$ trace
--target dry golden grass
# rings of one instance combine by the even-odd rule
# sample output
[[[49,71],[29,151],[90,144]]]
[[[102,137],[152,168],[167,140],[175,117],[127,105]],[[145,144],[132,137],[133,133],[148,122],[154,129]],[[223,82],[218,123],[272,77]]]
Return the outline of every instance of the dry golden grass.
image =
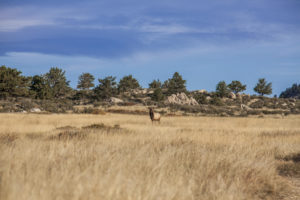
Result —
[[[142,199],[180,199],[296,199],[300,189],[296,187],[300,170],[298,158],[300,151],[300,116],[291,116],[283,119],[261,118],[182,117],[163,117],[161,124],[152,125],[148,116],[111,114],[97,115],[54,114],[50,115],[32,114],[0,114],[0,199],[106,199],[122,200],[131,199],[135,200]]]

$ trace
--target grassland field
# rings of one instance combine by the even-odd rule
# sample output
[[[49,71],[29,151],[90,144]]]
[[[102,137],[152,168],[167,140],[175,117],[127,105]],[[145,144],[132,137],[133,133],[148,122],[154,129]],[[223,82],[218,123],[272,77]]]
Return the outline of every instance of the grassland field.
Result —
[[[115,200],[182,200],[189,199],[193,200],[220,199],[224,200],[263,199],[300,199],[300,116],[296,115],[281,118],[193,117],[189,116],[173,117],[162,117],[161,123],[152,124],[147,115],[108,114],[102,115],[74,114],[0,114],[0,200],[70,199],[80,200],[92,199]]]

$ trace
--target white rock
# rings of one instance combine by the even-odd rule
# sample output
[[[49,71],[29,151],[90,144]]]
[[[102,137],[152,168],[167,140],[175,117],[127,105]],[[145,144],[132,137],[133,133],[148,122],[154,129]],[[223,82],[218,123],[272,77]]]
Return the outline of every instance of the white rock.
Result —
[[[121,99],[113,97],[112,97],[108,99],[108,102],[113,103],[121,103],[125,102]]]
[[[36,112],[41,112],[41,109],[37,108],[33,108],[29,111],[32,112],[38,113]]]
[[[231,99],[236,99],[236,97],[235,93],[231,92],[230,91],[229,96]]]
[[[241,109],[244,110],[251,110],[253,109],[248,106],[244,104],[241,104]]]
[[[208,92],[204,89],[199,90],[196,92],[201,93],[204,94],[202,93],[206,93]]]
[[[166,99],[165,103],[168,104],[172,104],[189,105],[199,105],[197,101],[193,98],[192,97],[190,98],[184,93],[179,93],[177,94],[173,94]]]

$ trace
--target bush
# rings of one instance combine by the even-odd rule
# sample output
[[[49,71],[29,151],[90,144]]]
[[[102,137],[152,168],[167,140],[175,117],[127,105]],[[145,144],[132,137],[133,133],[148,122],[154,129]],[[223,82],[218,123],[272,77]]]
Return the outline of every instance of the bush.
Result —
[[[200,104],[208,104],[208,102],[206,98],[208,96],[202,93],[197,93],[193,95],[193,98]]]
[[[220,106],[224,105],[224,104],[221,99],[221,98],[214,96],[210,101],[211,104],[213,105]]]
[[[68,110],[73,110],[73,105],[72,101],[71,101],[67,99],[61,99],[59,100],[54,101],[48,100],[42,100],[40,103],[41,108],[46,111],[54,113],[64,113]]]
[[[20,100],[20,107],[24,110],[28,111],[35,107],[35,104],[31,101],[33,100],[27,99],[24,99]]]

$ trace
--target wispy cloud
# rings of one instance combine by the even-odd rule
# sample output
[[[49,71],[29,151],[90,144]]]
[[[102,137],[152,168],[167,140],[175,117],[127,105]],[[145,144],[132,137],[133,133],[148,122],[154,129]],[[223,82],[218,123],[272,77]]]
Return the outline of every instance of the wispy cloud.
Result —
[[[71,9],[67,8],[60,8],[50,9],[34,6],[25,6],[21,7],[18,6],[14,7],[5,7],[0,9],[0,32],[13,32],[18,31],[24,28],[38,26],[63,25],[62,20],[86,20],[90,18],[79,13],[75,14],[76,10]]]
[[[19,30],[23,28],[36,26],[47,25],[53,25],[55,24],[54,21],[49,20],[35,19],[4,19],[6,20],[1,20],[0,25],[0,31],[5,32],[10,32]]]

